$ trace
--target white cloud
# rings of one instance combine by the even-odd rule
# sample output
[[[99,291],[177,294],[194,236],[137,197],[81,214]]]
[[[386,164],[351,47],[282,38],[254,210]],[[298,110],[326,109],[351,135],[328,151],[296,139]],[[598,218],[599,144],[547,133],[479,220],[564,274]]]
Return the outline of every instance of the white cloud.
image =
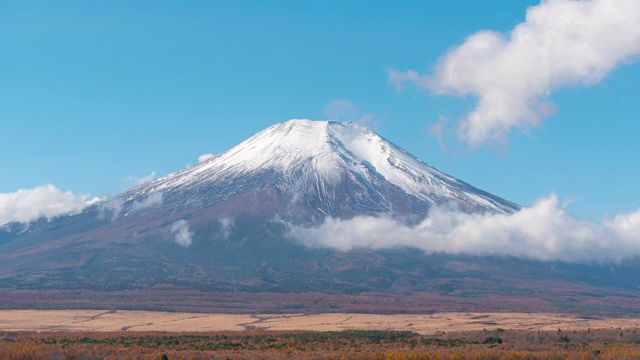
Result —
[[[90,195],[75,195],[70,191],[64,192],[51,184],[47,184],[31,189],[21,189],[13,193],[0,193],[0,225],[15,221],[20,222],[29,222],[37,219],[43,217],[50,219],[54,217],[74,213],[78,213],[82,211],[86,205],[86,200]]]
[[[153,207],[162,203],[163,197],[163,193],[158,191],[159,192],[154,192],[150,194],[142,200],[136,201],[132,204],[132,210],[137,211],[139,210]]]
[[[170,232],[174,237],[174,241],[180,245],[184,247],[189,247],[192,243],[192,238],[193,234],[190,229],[189,224],[184,220],[180,220],[173,223],[170,227]]]
[[[559,204],[556,194],[538,201],[531,208],[525,208],[511,215],[497,214],[469,214],[450,209],[434,208],[426,219],[416,226],[411,227],[389,218],[381,217],[357,217],[347,220],[329,218],[316,227],[289,226],[289,236],[310,247],[326,247],[346,251],[356,248],[386,249],[404,247],[416,248],[428,253],[438,253],[505,256],[545,261],[560,261],[586,263],[605,263],[640,256],[640,210],[630,214],[620,214],[611,220],[605,219],[598,223],[578,220],[566,208],[566,204]]]
[[[219,218],[218,220],[220,227],[221,236],[226,240],[230,238],[234,225],[235,227],[234,219],[230,217]]]
[[[201,163],[211,159],[215,157],[215,155],[210,153],[208,153],[206,154],[200,155],[198,158],[198,163]]]
[[[585,1],[563,0],[548,0],[527,10],[525,22],[519,24],[508,34],[489,31],[480,31],[470,36],[460,45],[452,48],[439,61],[435,67],[432,75],[422,75],[412,70],[405,71],[389,70],[389,81],[399,88],[404,83],[409,82],[428,89],[434,93],[458,96],[475,96],[478,100],[475,109],[463,118],[457,127],[458,138],[474,147],[490,141],[504,142],[514,128],[523,131],[541,126],[543,119],[555,111],[555,106],[547,99],[551,91],[564,86],[597,84],[617,66],[636,60],[640,50],[640,0],[597,0]]]
[[[96,196],[86,201],[86,205],[88,206],[96,204],[101,202],[107,199],[107,197],[105,196]]]
[[[156,171],[152,171],[150,174],[142,177],[139,177],[134,175],[130,175],[126,177],[126,181],[134,186],[140,185],[150,181],[156,178]]]

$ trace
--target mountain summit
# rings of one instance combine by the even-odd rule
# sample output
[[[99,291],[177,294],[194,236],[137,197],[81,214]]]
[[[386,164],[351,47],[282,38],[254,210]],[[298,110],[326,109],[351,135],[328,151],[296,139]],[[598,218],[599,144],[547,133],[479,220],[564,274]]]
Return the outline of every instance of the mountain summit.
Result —
[[[162,177],[126,192],[120,196],[126,204],[132,204],[147,196],[162,193],[165,206],[170,204],[175,210],[190,206],[219,208],[219,214],[231,216],[248,213],[272,216],[276,213],[292,220],[309,221],[320,220],[327,216],[341,218],[346,218],[358,215],[390,214],[403,217],[423,217],[431,206],[452,203],[466,211],[511,213],[519,209],[517,205],[475,188],[430,166],[368,129],[354,123],[342,123],[330,121],[292,120],[267,128],[233,148],[187,169]]]

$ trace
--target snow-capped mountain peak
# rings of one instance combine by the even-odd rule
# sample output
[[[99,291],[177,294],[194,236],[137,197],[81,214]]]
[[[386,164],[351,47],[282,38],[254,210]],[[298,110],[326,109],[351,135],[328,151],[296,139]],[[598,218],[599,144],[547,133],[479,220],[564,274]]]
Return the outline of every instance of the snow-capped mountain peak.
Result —
[[[276,124],[260,132],[231,149],[189,168],[157,179],[125,193],[125,201],[131,201],[154,192],[172,193],[179,192],[198,193],[190,197],[190,202],[211,205],[224,202],[248,191],[256,193],[269,188],[276,189],[283,202],[300,201],[323,215],[340,216],[379,212],[392,213],[401,212],[405,214],[413,212],[425,213],[429,207],[446,202],[456,202],[469,211],[486,211],[509,213],[520,208],[514,204],[477,189],[430,166],[365,127],[349,122],[319,121],[294,119],[283,123]]]

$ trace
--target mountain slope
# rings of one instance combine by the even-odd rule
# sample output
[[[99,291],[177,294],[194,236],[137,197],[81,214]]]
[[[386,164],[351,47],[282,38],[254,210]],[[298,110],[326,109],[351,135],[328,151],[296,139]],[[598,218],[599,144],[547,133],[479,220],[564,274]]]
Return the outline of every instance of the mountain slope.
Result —
[[[466,212],[514,213],[519,206],[475,188],[428,165],[371,131],[356,124],[325,121],[292,120],[268,128],[229,150],[193,166],[146,183],[86,208],[82,213],[33,223],[27,227],[11,223],[0,234],[0,288],[40,290],[74,290],[93,291],[173,289],[227,292],[310,292],[350,294],[372,291],[393,293],[422,292],[452,296],[529,296],[540,289],[558,295],[559,284],[571,283],[582,294],[588,289],[616,288],[625,299],[637,292],[640,266],[632,262],[616,269],[613,276],[609,267],[594,267],[587,271],[584,266],[503,259],[426,254],[410,249],[378,251],[361,249],[345,252],[328,249],[310,249],[287,237],[286,223],[311,226],[331,217],[345,219],[359,215],[385,215],[410,223],[420,222],[434,205],[451,204]]]

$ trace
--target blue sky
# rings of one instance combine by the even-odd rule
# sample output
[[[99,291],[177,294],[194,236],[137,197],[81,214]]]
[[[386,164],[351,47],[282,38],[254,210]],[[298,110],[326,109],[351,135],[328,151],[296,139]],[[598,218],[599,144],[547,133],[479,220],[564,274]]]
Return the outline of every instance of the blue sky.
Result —
[[[0,177],[0,194],[50,184],[77,194],[114,194],[132,185],[129,176],[164,175],[196,162],[200,154],[221,152],[274,123],[294,118],[326,119],[326,106],[335,100],[347,100],[356,109],[339,120],[357,120],[367,116],[380,134],[437,168],[485,190],[525,206],[556,191],[560,198],[576,199],[569,208],[585,220],[640,208],[639,121],[640,68],[633,55],[595,81],[580,81],[552,87],[546,100],[555,104],[556,112],[544,118],[541,128],[509,131],[505,141],[487,141],[475,147],[454,136],[445,136],[444,147],[428,129],[444,118],[450,131],[476,106],[476,97],[439,95],[409,81],[398,88],[389,78],[390,69],[431,74],[439,59],[474,33],[484,29],[506,33],[525,20],[526,9],[540,1],[321,1],[202,1],[180,2],[156,1],[4,1],[0,3],[0,154],[4,175]]]

